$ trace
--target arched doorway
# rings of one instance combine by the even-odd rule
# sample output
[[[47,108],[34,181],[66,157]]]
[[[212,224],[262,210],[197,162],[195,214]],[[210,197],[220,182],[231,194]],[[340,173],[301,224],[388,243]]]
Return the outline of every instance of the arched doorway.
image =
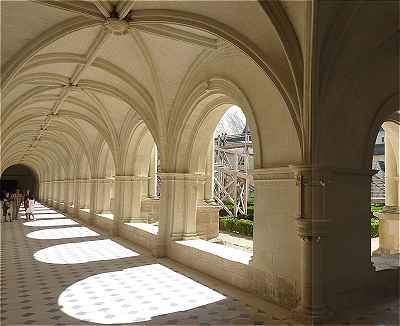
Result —
[[[398,217],[399,213],[399,176],[400,172],[399,161],[399,134],[400,126],[397,118],[394,114],[393,118],[385,121],[378,133],[374,151],[372,168],[378,172],[372,177],[371,196],[371,206],[374,216],[371,220],[371,235],[377,236],[371,242],[372,261],[377,270],[399,267],[398,259],[400,252],[399,227],[399,221]],[[384,148],[379,152],[380,145]]]
[[[36,173],[32,169],[25,165],[19,164],[8,167],[1,175],[0,178],[0,192],[6,191],[10,193],[14,193],[16,189],[20,189],[21,191],[25,191],[29,189],[36,197],[37,195],[38,185],[38,181]]]
[[[213,148],[214,152],[213,167],[214,177],[213,184],[214,196],[213,198],[221,208],[219,212],[219,239],[223,244],[247,251],[252,253],[253,246],[254,200],[255,187],[253,178],[249,171],[254,168],[254,153],[251,136],[251,131],[247,124],[246,117],[240,107],[234,105],[229,108],[222,117],[215,130],[213,138],[214,140]]]

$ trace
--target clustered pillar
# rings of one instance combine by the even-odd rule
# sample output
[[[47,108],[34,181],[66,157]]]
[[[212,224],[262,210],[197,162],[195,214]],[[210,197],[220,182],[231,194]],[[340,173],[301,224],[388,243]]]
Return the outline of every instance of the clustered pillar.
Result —
[[[399,125],[389,122],[382,124],[385,131],[385,205],[382,211],[379,215],[380,222],[379,231],[379,250],[373,254],[382,255],[390,255],[400,253],[400,199],[399,195],[400,189],[399,177],[400,173],[399,154]]]
[[[159,232],[164,243],[169,240],[173,240],[192,239],[197,237],[196,226],[196,214],[197,194],[199,186],[205,181],[200,175],[185,173],[160,173],[161,183],[162,183],[161,192],[161,205],[164,209],[160,213],[160,221]]]
[[[120,224],[127,222],[141,222],[144,220],[141,216],[141,200],[147,196],[149,179],[147,176],[123,175],[115,176],[114,186],[115,188],[115,194],[113,206],[114,223],[113,226],[113,234],[118,236],[120,229]]]
[[[148,194],[149,198],[158,198],[157,179],[157,172],[158,162],[157,147],[154,145],[150,161],[149,171],[148,190]]]
[[[330,220],[326,216],[325,206],[326,204],[326,187],[330,186],[329,173],[317,167],[307,166],[295,166],[293,169],[296,176],[299,193],[300,205],[299,216],[297,220],[297,233],[301,240],[300,250],[301,274],[301,282],[300,286],[301,298],[296,314],[301,318],[310,319],[317,322],[324,320],[330,316],[326,302],[325,294],[327,289],[324,259],[326,253],[324,249],[327,239]]]

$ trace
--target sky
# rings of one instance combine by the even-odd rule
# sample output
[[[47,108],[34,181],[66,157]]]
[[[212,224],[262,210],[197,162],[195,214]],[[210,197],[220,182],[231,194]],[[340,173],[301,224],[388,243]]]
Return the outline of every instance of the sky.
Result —
[[[246,124],[246,120],[245,116],[242,111],[238,106],[231,106],[223,116],[216,128],[214,136],[217,136],[225,132],[229,135],[238,134],[242,132]]]

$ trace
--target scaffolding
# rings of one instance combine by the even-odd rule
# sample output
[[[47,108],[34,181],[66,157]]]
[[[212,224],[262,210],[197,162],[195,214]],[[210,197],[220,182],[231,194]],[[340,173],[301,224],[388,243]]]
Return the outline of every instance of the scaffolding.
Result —
[[[236,217],[243,215],[247,215],[247,211],[248,201],[250,193],[254,192],[254,185],[252,176],[248,173],[253,154],[252,151],[252,145],[250,133],[247,128],[241,134],[235,135],[220,135],[214,141],[214,198],[221,207],[227,212],[229,216]]]

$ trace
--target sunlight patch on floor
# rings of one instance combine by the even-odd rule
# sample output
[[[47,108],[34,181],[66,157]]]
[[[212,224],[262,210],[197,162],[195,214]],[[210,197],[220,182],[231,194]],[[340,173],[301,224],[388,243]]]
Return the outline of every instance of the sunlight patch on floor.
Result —
[[[65,218],[66,216],[62,214],[58,213],[36,213],[34,210],[34,215],[33,213],[35,219],[50,219],[61,218]]]
[[[145,223],[125,223],[125,224],[142,230],[146,232],[148,232],[152,234],[157,235],[158,233],[158,226],[156,225]]]
[[[97,261],[109,260],[132,257],[138,256],[139,253],[126,248],[111,240],[106,239],[104,240],[100,240],[86,241],[74,243],[69,243],[52,246],[38,251],[34,254],[34,258],[39,261],[52,264],[76,264]]]
[[[252,257],[251,253],[241,250],[203,240],[184,240],[182,241],[176,241],[176,243],[186,246],[194,248],[220,257],[228,260],[237,262],[248,265]]]
[[[33,239],[56,239],[73,238],[84,237],[99,236],[99,234],[86,227],[67,227],[69,228],[64,228],[48,229],[40,230],[28,233],[26,236]]]
[[[68,287],[59,297],[58,303],[62,311],[72,317],[89,322],[104,324],[120,324],[149,321],[154,317],[192,309],[226,299],[225,296],[185,276],[159,264],[153,264],[144,266],[130,268],[120,271],[104,273],[86,278]]]
[[[60,219],[48,220],[44,219],[40,220],[31,221],[23,223],[23,225],[33,227],[38,227],[57,226],[77,225],[79,224],[71,219],[63,218],[65,219]]]

